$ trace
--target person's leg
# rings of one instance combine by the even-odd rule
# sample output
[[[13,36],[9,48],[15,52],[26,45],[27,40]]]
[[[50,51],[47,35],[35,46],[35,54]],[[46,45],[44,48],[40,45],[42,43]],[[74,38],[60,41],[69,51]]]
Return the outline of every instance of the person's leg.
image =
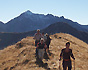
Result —
[[[38,55],[38,49],[36,47],[36,55]]]
[[[72,68],[73,67],[68,67],[68,70],[71,70]]]
[[[39,49],[39,57],[42,61],[42,49]]]
[[[35,41],[35,48],[37,45],[37,41]]]
[[[49,44],[47,44],[47,49],[49,53]]]
[[[43,58],[43,50],[41,48],[41,61]]]
[[[37,41],[35,41],[35,48],[37,45]],[[36,56],[38,52],[37,51],[37,47],[36,50]]]
[[[71,70],[72,69],[72,65],[71,61],[69,61],[68,66],[68,70]]]
[[[46,52],[46,47],[45,49],[45,54]]]
[[[45,51],[44,50],[43,48],[41,52],[42,59],[43,59]]]
[[[38,55],[38,49],[36,47],[36,55]],[[38,41],[35,41],[35,48],[37,45]]]
[[[42,59],[42,48],[41,50],[41,61]]]
[[[63,70],[66,70],[67,68],[67,64],[64,60],[63,62]]]
[[[40,59],[41,57],[41,49],[38,49],[38,55]]]
[[[65,66],[64,65],[63,70],[66,70],[67,68],[67,66]]]

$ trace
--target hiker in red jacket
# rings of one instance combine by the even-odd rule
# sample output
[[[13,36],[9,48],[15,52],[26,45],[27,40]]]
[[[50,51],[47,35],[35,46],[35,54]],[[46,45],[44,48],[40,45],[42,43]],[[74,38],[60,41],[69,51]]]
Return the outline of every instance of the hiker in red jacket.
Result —
[[[67,42],[66,44],[66,48],[65,48],[61,50],[60,59],[59,59],[61,62],[61,56],[63,59],[63,65],[62,63],[63,67],[63,70],[66,70],[68,66],[68,70],[71,70],[72,69],[72,65],[71,61],[70,56],[75,60],[74,55],[73,57],[72,49],[69,49],[70,45],[70,42]]]

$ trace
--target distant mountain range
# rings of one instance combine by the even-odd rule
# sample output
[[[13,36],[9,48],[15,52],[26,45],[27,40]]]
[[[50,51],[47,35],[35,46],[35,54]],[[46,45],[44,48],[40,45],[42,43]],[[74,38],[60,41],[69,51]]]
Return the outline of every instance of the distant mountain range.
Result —
[[[2,22],[0,22],[0,32],[25,32],[32,31],[38,29],[43,29],[47,27],[52,24],[59,22],[63,22],[68,24],[79,31],[88,32],[88,25],[81,25],[76,22],[71,21],[73,20],[65,19],[64,16],[58,17],[59,16],[55,16],[51,14],[43,15],[45,14],[38,14],[32,13],[32,12],[28,10],[29,11],[27,11],[23,13],[17,17],[16,17],[5,24]]]
[[[88,25],[81,25],[76,22],[71,21],[73,20],[66,19],[62,16],[63,17],[58,17],[51,14],[43,15],[45,14],[35,14],[30,11],[27,11],[23,13],[19,16],[11,20],[5,24],[4,23],[0,21],[0,49],[2,49],[7,46],[10,45],[14,44],[19,41],[23,38],[25,38],[27,36],[33,36],[35,34],[36,30],[37,29],[41,29],[41,32],[44,32],[50,34],[61,33],[59,32],[63,33],[67,33],[72,35],[82,40],[87,43],[88,43]],[[13,33],[10,33],[11,32]],[[22,33],[19,33],[20,32]]]
[[[41,32],[48,33],[50,35],[57,33],[61,33],[59,32],[63,33],[67,33],[74,36],[83,41],[87,43],[88,43],[88,33],[86,32],[80,31],[74,28],[68,24],[63,22],[58,22],[53,24],[52,24],[47,27],[46,28],[41,30]],[[7,46],[10,45],[14,44],[21,40],[21,39],[26,37],[29,36],[33,36],[36,32],[36,30],[33,31],[32,31],[21,33],[0,33],[0,45],[1,45],[0,49],[2,49]]]
[[[80,39],[81,40],[82,40],[87,43],[88,43],[88,33],[86,32],[80,31],[74,28],[68,24],[63,22],[59,22],[52,24],[46,28],[42,30],[44,32],[50,34],[61,33],[59,32],[64,33],[66,33],[74,36]]]

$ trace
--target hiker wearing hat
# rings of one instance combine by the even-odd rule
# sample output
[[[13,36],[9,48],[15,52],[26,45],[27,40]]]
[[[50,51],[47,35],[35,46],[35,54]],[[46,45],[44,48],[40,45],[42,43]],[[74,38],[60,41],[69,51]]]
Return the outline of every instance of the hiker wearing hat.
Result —
[[[41,37],[42,39],[42,34],[41,34],[39,29],[37,29],[37,34],[36,32],[33,39],[35,39],[35,46],[37,46],[37,43],[40,42]],[[36,47],[36,55],[38,55],[38,49]]]
[[[49,46],[51,42],[52,39],[50,37],[46,32],[46,35],[47,39],[45,43],[46,43],[48,52],[49,52]]]
[[[45,35],[43,31],[42,33],[42,37],[44,40],[45,43],[47,39],[46,33]]]
[[[60,56],[60,59],[59,59],[61,62],[61,56],[63,59],[63,64],[62,62],[63,68],[63,70],[66,70],[68,66],[68,70],[71,70],[72,69],[72,65],[71,61],[70,56],[75,60],[74,55],[73,57],[72,49],[69,49],[70,45],[70,42],[67,42],[66,44],[66,48],[62,49]]]
[[[44,43],[44,39],[42,37],[40,41],[37,45],[38,51],[38,53],[39,59],[42,60],[44,55],[44,51],[45,53],[44,48],[47,48],[46,44]]]

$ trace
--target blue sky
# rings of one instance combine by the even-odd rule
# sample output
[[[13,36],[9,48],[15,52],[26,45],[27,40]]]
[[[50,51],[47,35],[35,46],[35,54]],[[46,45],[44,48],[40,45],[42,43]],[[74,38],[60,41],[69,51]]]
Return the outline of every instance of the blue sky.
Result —
[[[5,23],[18,16],[22,13],[28,10],[29,10],[34,13],[45,14],[45,15],[49,13],[60,17],[60,16],[64,16],[65,18],[73,20],[75,22],[77,22],[83,25],[88,25],[88,0],[0,0],[0,21],[4,22]]]

